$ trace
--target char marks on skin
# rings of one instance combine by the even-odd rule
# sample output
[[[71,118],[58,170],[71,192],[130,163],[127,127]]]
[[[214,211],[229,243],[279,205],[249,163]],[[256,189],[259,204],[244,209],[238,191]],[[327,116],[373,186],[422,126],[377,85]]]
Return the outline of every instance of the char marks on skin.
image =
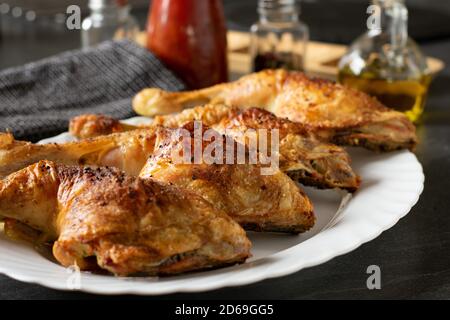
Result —
[[[59,165],[49,161],[42,161],[10,175],[1,182],[0,195],[0,216],[18,221],[48,235],[47,239],[54,241],[53,252],[56,259],[64,266],[69,266],[75,263],[83,270],[95,270],[99,268],[123,276],[136,274],[155,275],[173,274],[243,262],[250,254],[250,243],[243,229],[229,217],[200,197],[183,189],[150,179],[144,180],[129,176],[117,169],[108,167],[93,168]],[[10,200],[14,195],[15,201]]]
[[[195,120],[201,122],[203,126],[210,126],[221,134],[226,134],[240,142],[245,143],[242,139],[245,134],[252,130],[267,130],[266,137],[269,142],[271,135],[270,130],[278,129],[280,141],[280,169],[301,183],[322,188],[341,188],[353,192],[359,187],[359,179],[350,166],[350,158],[344,149],[318,139],[311,129],[303,125],[276,116],[268,111],[258,108],[251,108],[242,110],[224,105],[208,105],[187,109],[178,114],[156,117],[148,130],[153,130],[159,125],[172,128],[177,128]],[[156,130],[160,134],[164,132]]]
[[[181,142],[178,138],[182,136],[186,138],[182,130],[189,132],[188,145],[193,151],[196,145],[201,147],[200,151],[202,155],[211,142],[201,141],[197,144],[193,123],[187,123],[181,128],[159,128],[162,132],[158,134],[159,139],[156,150],[141,172],[140,177],[144,179],[151,178],[182,187],[202,197],[218,209],[223,211],[242,225],[252,230],[297,233],[306,231],[312,227],[315,221],[312,203],[299,187],[285,174],[276,167],[272,175],[261,175],[262,164],[236,164],[236,152],[232,163],[227,163],[226,155],[227,145],[223,140],[223,161],[214,164],[206,163],[203,158],[198,163],[173,161],[171,155],[183,149],[186,145],[186,141]],[[238,150],[236,141],[233,151]],[[210,128],[202,126],[203,132]],[[246,150],[245,145],[242,150]]]

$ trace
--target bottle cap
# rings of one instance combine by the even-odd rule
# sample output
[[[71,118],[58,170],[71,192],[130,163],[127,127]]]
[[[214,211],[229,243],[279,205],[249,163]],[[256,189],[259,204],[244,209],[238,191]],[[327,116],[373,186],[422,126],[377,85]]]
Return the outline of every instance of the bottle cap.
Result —
[[[89,5],[88,5],[91,10],[96,10],[101,9],[107,7],[123,7],[127,5],[128,5],[128,0],[89,0]]]
[[[298,2],[297,0],[259,0],[258,5],[258,13],[263,14],[270,12],[287,13],[300,10],[299,9]]]

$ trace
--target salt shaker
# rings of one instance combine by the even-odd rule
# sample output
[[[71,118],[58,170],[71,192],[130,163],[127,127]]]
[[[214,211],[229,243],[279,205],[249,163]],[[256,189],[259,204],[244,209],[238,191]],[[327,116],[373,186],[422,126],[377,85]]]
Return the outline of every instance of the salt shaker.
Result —
[[[89,0],[89,8],[91,12],[90,16],[83,20],[82,27],[82,47],[84,48],[95,45],[106,40],[119,39],[135,39],[139,31],[139,27],[135,18],[130,15],[130,7],[127,0]]]

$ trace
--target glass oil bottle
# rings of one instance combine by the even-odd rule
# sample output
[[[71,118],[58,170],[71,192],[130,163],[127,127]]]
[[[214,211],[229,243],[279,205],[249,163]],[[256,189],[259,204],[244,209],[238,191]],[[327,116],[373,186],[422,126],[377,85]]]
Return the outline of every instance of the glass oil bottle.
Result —
[[[411,120],[416,122],[423,112],[431,77],[426,63],[426,59],[415,42],[408,35],[408,12],[403,0],[373,0],[373,4],[378,7],[380,20],[379,28],[372,28],[356,40],[350,47],[348,51],[341,59],[339,65],[338,81],[344,84],[365,92],[375,97],[386,106],[405,113]]]

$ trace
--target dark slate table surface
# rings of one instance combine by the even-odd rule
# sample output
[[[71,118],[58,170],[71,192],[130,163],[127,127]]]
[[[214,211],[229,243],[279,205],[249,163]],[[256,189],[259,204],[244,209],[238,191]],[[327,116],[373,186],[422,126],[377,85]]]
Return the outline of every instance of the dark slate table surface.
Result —
[[[424,191],[419,201],[409,214],[389,230],[381,234],[378,238],[343,256],[338,257],[322,265],[306,269],[291,275],[242,287],[226,288],[204,293],[170,295],[157,298],[170,299],[316,299],[354,298],[359,299],[381,298],[386,299],[450,299],[450,90],[450,35],[447,24],[441,23],[450,16],[450,5],[443,2],[414,0],[410,10],[414,23],[410,23],[412,33],[419,41],[425,53],[445,60],[447,67],[433,82],[425,113],[418,130],[421,141],[416,153],[424,168],[426,178]],[[8,21],[3,17],[3,37],[0,41],[0,69],[34,60],[65,50],[75,48],[79,45],[79,34],[60,30],[57,26],[50,31],[26,27]],[[313,39],[346,43],[355,35],[361,32],[363,27],[355,23],[364,13],[364,1],[350,0],[332,10],[327,7],[331,2],[321,0],[304,5],[303,15],[311,26]],[[104,297],[75,292],[61,292],[30,284],[21,283],[0,274],[0,299],[95,299]],[[254,12],[254,0],[245,1],[227,0],[225,6],[230,28],[245,29],[257,18]],[[382,276],[382,290],[368,290],[366,286],[366,268],[373,264],[380,265]],[[326,29],[326,25],[318,22],[322,12],[328,12],[323,18],[337,27]],[[143,24],[146,10],[136,10]],[[115,296],[107,299],[128,299],[134,296]],[[342,15],[331,15],[334,10],[341,10]],[[19,34],[13,29],[21,27]],[[350,19],[356,14],[358,18]]]

